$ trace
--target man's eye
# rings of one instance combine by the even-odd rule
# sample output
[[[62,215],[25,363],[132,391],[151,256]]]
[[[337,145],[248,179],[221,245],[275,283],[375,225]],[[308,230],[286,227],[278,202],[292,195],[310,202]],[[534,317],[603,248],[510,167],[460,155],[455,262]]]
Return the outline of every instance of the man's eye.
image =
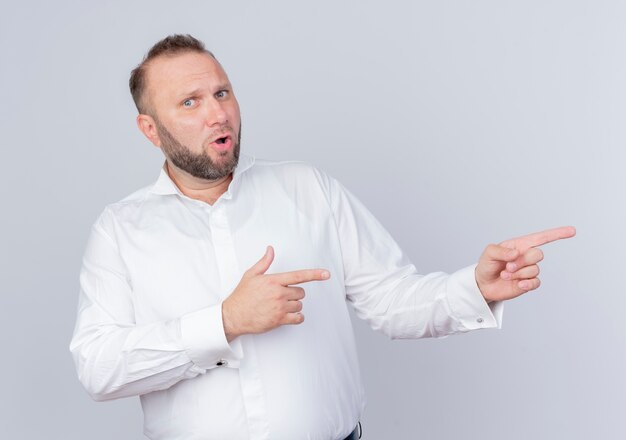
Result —
[[[195,103],[195,99],[188,99],[184,101],[183,101],[182,105],[184,106],[182,107],[192,107]]]
[[[227,96],[228,92],[227,90],[222,90],[218,92],[217,91],[216,96],[218,98],[223,98]]]

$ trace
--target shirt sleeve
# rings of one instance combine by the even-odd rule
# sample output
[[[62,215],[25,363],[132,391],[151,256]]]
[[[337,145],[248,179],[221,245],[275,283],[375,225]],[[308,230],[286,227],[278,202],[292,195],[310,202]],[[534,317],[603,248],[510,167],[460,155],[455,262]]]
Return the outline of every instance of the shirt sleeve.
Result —
[[[105,230],[100,219],[93,227],[84,256],[80,279],[80,291],[76,325],[70,347],[81,383],[94,400],[105,400],[147,393],[168,388],[181,380],[192,378],[218,366],[238,367],[241,351],[236,342],[232,346],[227,342],[222,324],[221,303],[182,316],[172,320],[141,325],[135,323],[131,287],[115,241]]]
[[[441,337],[477,329],[501,327],[502,303],[487,304],[477,286],[474,273],[475,265],[460,270],[451,274],[440,272],[420,274],[391,236],[359,200],[332,177],[321,175],[321,181],[325,188],[337,231],[343,260],[344,278],[347,298],[353,305],[358,316],[368,322],[373,329],[382,331],[391,338]]]

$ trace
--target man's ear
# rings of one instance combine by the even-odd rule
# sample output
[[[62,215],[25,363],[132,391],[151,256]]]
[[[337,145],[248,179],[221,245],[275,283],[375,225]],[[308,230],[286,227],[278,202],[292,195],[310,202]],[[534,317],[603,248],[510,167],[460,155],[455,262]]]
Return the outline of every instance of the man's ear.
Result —
[[[161,144],[160,138],[158,133],[154,119],[150,116],[145,114],[139,114],[136,119],[136,122],[139,129],[148,139],[152,143],[156,146],[160,148]]]

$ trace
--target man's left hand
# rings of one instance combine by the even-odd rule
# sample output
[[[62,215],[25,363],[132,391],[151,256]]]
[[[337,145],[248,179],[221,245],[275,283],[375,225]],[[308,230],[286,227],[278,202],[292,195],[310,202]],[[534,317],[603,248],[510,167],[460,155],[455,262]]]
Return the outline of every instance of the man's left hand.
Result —
[[[573,237],[576,233],[575,227],[567,226],[547,230],[508,240],[497,245],[493,244],[487,246],[480,258],[475,271],[476,282],[486,302],[507,300],[514,298],[539,287],[540,281],[538,277],[539,271],[538,263],[543,259],[543,252],[537,247],[554,241]]]

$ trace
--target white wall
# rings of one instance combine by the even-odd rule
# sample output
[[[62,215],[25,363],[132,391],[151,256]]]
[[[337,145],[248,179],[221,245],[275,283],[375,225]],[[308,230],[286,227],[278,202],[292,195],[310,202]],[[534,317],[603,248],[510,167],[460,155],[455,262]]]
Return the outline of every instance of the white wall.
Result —
[[[2,154],[1,195],[0,347],[1,351],[0,437],[19,439],[141,439],[141,413],[137,399],[94,404],[80,388],[67,347],[74,324],[80,262],[90,225],[105,205],[156,179],[162,158],[135,128],[133,107],[127,88],[128,74],[154,42],[170,33],[191,33],[205,41],[230,73],[242,108],[244,151],[262,158],[307,160],[337,177],[378,216],[423,271],[452,270],[474,262],[487,243],[562,224],[574,224],[579,230],[575,239],[546,246],[541,289],[506,305],[504,328],[434,341],[389,341],[359,321],[354,322],[369,403],[364,419],[365,438],[484,439],[623,439],[626,435],[623,419],[626,384],[624,253],[626,249],[623,166],[626,160],[626,3],[617,1],[336,1],[296,2],[123,1],[89,2],[14,2],[0,5],[0,122]]]

